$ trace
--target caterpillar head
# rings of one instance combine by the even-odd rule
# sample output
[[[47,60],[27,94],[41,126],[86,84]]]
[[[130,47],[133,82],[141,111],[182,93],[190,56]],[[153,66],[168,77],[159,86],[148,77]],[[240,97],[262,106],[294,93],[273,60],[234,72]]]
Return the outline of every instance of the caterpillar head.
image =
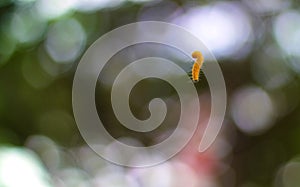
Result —
[[[195,51],[192,53],[192,57],[196,59],[196,62],[201,63],[205,60],[204,59],[202,53],[199,51]]]

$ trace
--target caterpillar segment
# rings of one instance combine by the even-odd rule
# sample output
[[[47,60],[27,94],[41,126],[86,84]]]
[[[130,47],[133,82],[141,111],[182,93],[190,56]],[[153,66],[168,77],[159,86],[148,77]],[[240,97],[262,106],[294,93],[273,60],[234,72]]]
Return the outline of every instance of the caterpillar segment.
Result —
[[[204,58],[201,52],[199,51],[195,51],[192,53],[192,57],[196,59],[193,65],[191,72],[192,78],[193,82],[197,82],[199,81],[200,71],[204,61]]]
[[[192,68],[192,78],[193,82],[198,82],[199,80],[200,66],[198,63],[194,63],[193,67]]]

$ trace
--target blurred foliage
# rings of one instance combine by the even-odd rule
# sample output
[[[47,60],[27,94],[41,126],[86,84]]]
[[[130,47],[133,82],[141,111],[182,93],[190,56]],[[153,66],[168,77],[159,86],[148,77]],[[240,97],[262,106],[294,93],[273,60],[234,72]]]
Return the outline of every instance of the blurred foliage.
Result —
[[[155,1],[103,1],[102,5],[100,0],[90,2],[99,2],[88,6],[89,0],[82,3],[78,1],[18,0],[0,0],[0,144],[25,147],[29,137],[36,135],[43,135],[53,140],[60,146],[71,149],[84,144],[74,120],[72,112],[72,83],[75,70],[82,54],[98,37],[111,30],[125,24],[143,20],[158,20],[182,24],[192,31],[199,32],[199,36],[209,36],[208,45],[215,54],[223,72],[226,83],[229,103],[225,123],[223,128],[233,148],[231,154],[224,159],[235,173],[234,186],[248,187],[281,186],[299,186],[291,182],[276,182],[279,175],[282,167],[300,154],[300,110],[299,105],[300,83],[300,14],[298,1],[270,0],[214,1],[189,1],[177,0]],[[133,92],[146,95],[144,100],[132,102],[133,113],[140,118],[145,118],[149,115],[146,110],[140,110],[154,97],[161,97],[178,100],[177,96],[172,87],[157,80],[148,80],[134,88]],[[99,115],[103,120],[108,120],[110,125],[119,123],[113,118],[112,109],[107,102],[109,86],[105,86],[96,91],[96,99],[98,103],[105,104],[104,108],[98,109]],[[153,139],[160,131],[171,133],[172,125],[148,134],[130,134],[148,146],[157,142]],[[99,80],[105,80],[105,75],[109,74],[113,78],[126,63],[119,65],[112,59],[111,65],[112,73],[107,66],[107,72],[99,75]],[[106,127],[116,137],[128,136],[128,132],[115,127]],[[195,84],[200,94],[209,92],[204,76],[201,83]],[[205,22],[210,30],[189,27],[190,21],[194,24]],[[219,177],[220,186],[232,186],[232,182],[226,183],[226,178]],[[172,123],[178,119],[168,116],[166,123]],[[163,53],[162,57],[173,58]],[[299,177],[300,170],[294,171]],[[212,14],[203,14],[210,10]],[[183,66],[188,71],[189,66]],[[52,166],[46,166],[50,171]],[[133,60],[129,56],[126,60]]]

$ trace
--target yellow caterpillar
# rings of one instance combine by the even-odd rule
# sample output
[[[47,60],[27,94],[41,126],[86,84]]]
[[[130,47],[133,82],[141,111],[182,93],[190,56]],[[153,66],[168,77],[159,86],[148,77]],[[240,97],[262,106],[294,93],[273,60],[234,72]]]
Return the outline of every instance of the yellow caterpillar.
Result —
[[[191,73],[192,73],[192,78],[193,82],[198,82],[199,80],[199,74],[204,61],[204,58],[201,52],[197,51],[195,51],[192,53],[192,57],[196,59],[196,60],[193,65]]]

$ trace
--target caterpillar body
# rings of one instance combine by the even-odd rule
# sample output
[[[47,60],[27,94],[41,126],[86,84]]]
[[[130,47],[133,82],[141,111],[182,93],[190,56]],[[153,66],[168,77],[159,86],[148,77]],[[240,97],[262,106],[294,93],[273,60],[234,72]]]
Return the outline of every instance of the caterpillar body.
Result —
[[[198,82],[199,80],[200,67],[198,63],[194,63],[192,69],[192,78],[193,82]]]
[[[195,58],[196,58],[196,60],[193,65],[191,73],[192,73],[192,78],[193,82],[197,82],[199,81],[199,77],[200,71],[204,61],[204,58],[201,52],[199,51],[195,51],[192,53],[192,57]]]

